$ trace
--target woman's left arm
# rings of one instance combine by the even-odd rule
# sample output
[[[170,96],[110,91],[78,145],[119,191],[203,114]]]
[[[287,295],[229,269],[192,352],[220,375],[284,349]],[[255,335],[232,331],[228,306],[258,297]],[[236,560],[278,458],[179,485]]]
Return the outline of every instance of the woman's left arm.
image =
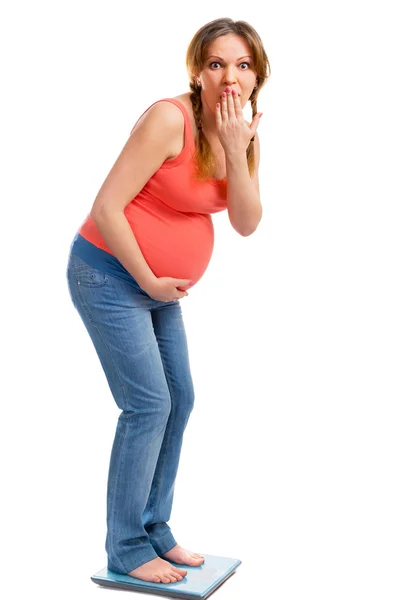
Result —
[[[227,199],[229,219],[233,228],[243,236],[251,235],[256,229],[262,217],[262,207],[260,199],[258,172],[260,160],[260,146],[258,134],[256,131],[255,134],[254,144],[255,164],[255,169],[252,177],[250,177],[247,162],[246,151],[225,151],[225,155],[227,175]]]

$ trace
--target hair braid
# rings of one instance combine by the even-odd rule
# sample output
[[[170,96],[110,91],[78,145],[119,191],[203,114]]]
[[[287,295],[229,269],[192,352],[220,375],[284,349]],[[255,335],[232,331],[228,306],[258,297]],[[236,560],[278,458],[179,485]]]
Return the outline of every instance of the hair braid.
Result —
[[[215,159],[210,145],[202,129],[202,111],[201,86],[196,85],[195,81],[191,81],[190,86],[191,92],[189,97],[192,105],[193,113],[197,129],[195,141],[196,146],[195,159],[194,157],[197,172],[195,177],[199,180],[202,180],[211,178],[215,167]]]
[[[254,140],[255,136],[254,135],[247,148],[246,153],[248,165],[249,170],[250,174],[252,173],[255,165]],[[257,91],[254,89],[250,99],[252,111],[252,120],[258,112],[257,107]]]

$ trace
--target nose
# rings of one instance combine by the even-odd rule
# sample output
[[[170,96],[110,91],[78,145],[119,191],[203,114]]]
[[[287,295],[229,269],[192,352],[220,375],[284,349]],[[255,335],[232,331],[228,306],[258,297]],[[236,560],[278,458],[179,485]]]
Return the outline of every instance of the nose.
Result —
[[[224,81],[225,85],[229,85],[229,86],[233,85],[236,81],[233,68],[229,69],[229,68],[225,70],[224,77]]]

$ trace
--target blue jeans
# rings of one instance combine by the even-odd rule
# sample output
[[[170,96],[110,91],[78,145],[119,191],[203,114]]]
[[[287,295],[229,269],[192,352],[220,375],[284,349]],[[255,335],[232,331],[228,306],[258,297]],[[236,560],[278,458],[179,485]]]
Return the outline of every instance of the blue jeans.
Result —
[[[171,513],[175,481],[177,473],[184,431],[194,404],[194,392],[190,368],[186,335],[179,301],[166,303],[152,299],[133,279],[131,284],[91,266],[75,254],[70,252],[67,269],[68,286],[72,301],[88,332],[100,361],[116,404],[121,409],[111,452],[107,488],[107,533],[105,545],[108,559],[108,569],[124,574],[167,552],[177,544],[167,523]]]

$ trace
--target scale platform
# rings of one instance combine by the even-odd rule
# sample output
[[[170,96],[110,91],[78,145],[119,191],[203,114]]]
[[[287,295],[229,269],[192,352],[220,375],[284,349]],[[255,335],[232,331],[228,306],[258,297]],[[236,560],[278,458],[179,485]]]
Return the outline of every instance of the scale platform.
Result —
[[[176,598],[184,600],[205,599],[233,574],[242,561],[238,559],[203,554],[205,560],[201,565],[196,567],[179,564],[169,560],[173,566],[187,570],[187,574],[181,581],[171,582],[167,584],[148,582],[130,576],[117,573],[105,568],[91,577],[93,582],[102,586],[122,589]]]

